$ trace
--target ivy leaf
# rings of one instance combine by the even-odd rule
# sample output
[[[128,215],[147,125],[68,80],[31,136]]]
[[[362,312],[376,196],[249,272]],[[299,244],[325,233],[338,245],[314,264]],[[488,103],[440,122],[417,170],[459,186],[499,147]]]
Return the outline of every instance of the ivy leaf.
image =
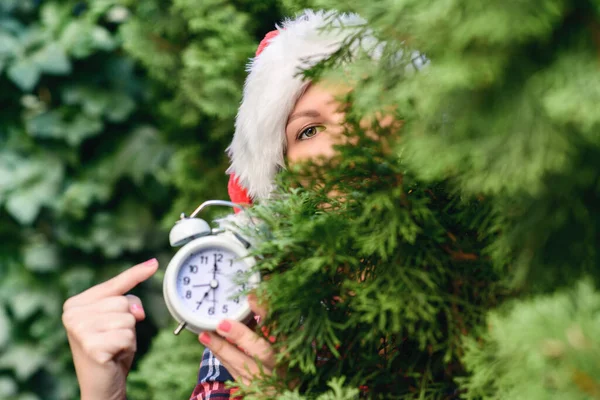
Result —
[[[71,64],[63,47],[55,43],[50,43],[32,55],[32,60],[39,68],[42,71],[50,74],[61,75],[69,74],[71,71]]]
[[[59,137],[64,128],[62,122],[62,118],[60,110],[54,110],[39,114],[31,118],[26,120],[27,132],[33,136],[42,137],[50,137],[52,138]]]
[[[36,395],[32,393],[23,393],[25,394],[20,394],[17,400],[40,400],[40,398]]]
[[[95,117],[99,117],[103,115],[110,104],[111,100],[109,96],[106,91],[102,90],[98,90],[98,88],[82,88],[80,102],[86,115]]]
[[[148,126],[144,126],[136,129],[118,150],[111,164],[119,167],[111,169],[120,175],[129,175],[137,184],[141,184],[144,178],[149,175],[154,174],[166,163],[168,157],[172,150],[162,141],[159,133],[155,128]]]
[[[107,21],[114,23],[123,23],[128,19],[131,14],[129,10],[125,6],[115,5],[107,12],[106,17]]]
[[[106,257],[113,258],[120,256],[125,252],[132,252],[139,251],[145,244],[144,232],[154,230],[152,214],[149,208],[141,205],[135,199],[124,199],[118,209],[111,212],[102,212],[95,214],[87,232],[74,232],[58,227],[57,232],[60,241],[64,244],[76,246],[87,253],[99,249]]]
[[[10,398],[16,394],[18,389],[17,385],[14,380],[8,377],[0,377],[0,398]]]
[[[71,54],[77,58],[84,58],[88,56],[95,50],[103,50],[108,51],[112,50],[116,47],[117,43],[112,37],[109,31],[102,27],[94,25],[78,20],[69,23],[63,32],[60,40],[64,47]]]
[[[0,20],[0,29],[7,32],[11,33],[15,36],[18,36],[28,29],[20,22],[16,19],[12,18],[4,18]],[[0,5],[0,9],[2,8]]]
[[[66,104],[71,105],[80,104],[83,98],[87,95],[85,87],[78,85],[69,85],[62,88],[61,95],[62,101]]]
[[[62,92],[62,98],[65,103],[73,105],[80,104],[87,115],[92,116],[105,116],[110,122],[123,122],[133,111],[136,106],[135,101],[127,93],[120,91],[112,91],[90,86],[73,86],[65,88]]]
[[[3,195],[12,189],[12,188],[17,187],[21,177],[15,175],[15,170],[17,170],[17,167],[21,160],[15,153],[8,151],[0,152],[0,202],[3,197]]]
[[[0,307],[0,348],[3,348],[8,342],[10,337],[11,329],[11,324],[7,314],[3,307]],[[2,394],[2,389],[0,389],[0,394]]]
[[[19,380],[25,380],[32,376],[44,363],[45,355],[37,350],[32,346],[28,345],[17,345],[8,349],[4,354],[0,355],[0,368],[5,369],[12,369]]]
[[[5,59],[11,57],[16,53],[19,48],[19,43],[17,39],[13,36],[4,32],[0,32],[0,59]]]
[[[40,14],[40,19],[44,26],[53,29],[57,29],[62,21],[64,12],[62,12],[56,3],[46,3],[41,7]]]
[[[63,90],[61,95],[64,102],[71,105],[80,105],[87,116],[102,116],[110,105],[112,100],[110,97],[109,92],[102,88],[82,85],[68,87]]]
[[[64,166],[59,160],[49,157],[42,157],[32,160],[23,160],[14,167],[14,175],[22,180],[15,180],[19,182],[18,187],[7,193],[6,210],[20,223],[24,225],[29,225],[34,221],[43,205],[52,204],[55,199],[63,179],[64,173]]]
[[[99,118],[90,117],[84,114],[78,114],[72,122],[66,125],[65,136],[67,142],[72,146],[77,146],[87,138],[93,136],[102,132],[104,125]]]
[[[147,231],[150,227],[152,219],[149,209],[140,207],[138,203],[135,207],[133,202],[129,201],[119,209],[117,214],[111,215],[105,213],[97,214],[94,220],[94,225],[91,234],[91,241],[99,246],[106,257],[114,258],[119,256],[126,251],[139,251],[144,244],[144,238],[141,232]]]
[[[11,309],[17,321],[22,321],[29,317],[38,310],[44,308],[44,306],[48,300],[44,294],[30,290],[23,291],[13,294],[10,300]]]
[[[41,205],[39,202],[29,201],[34,197],[25,191],[21,191],[10,196],[6,202],[6,209],[10,215],[14,217],[21,225],[28,225],[32,223],[38,215]]]
[[[63,193],[62,197],[56,207],[58,212],[64,214],[80,219],[85,217],[87,208],[94,202],[106,202],[110,197],[113,191],[113,181],[110,179],[94,179],[94,176],[80,181],[76,181],[70,184]]]
[[[66,295],[71,296],[75,295],[89,288],[94,282],[94,271],[87,266],[81,265],[68,270],[60,275],[60,281],[63,286],[67,288]]]
[[[101,132],[104,126],[99,117],[91,116],[81,113],[78,114],[69,122],[64,121],[61,110],[53,110],[48,112],[40,114],[32,118],[27,121],[27,127],[30,134],[34,136],[58,138],[62,138],[72,146],[77,146],[86,139]]]
[[[128,116],[132,113],[136,105],[132,98],[124,93],[118,93],[113,96],[110,104],[106,111],[106,116],[109,121],[118,123],[125,121]]]
[[[30,59],[20,59],[9,67],[7,74],[11,81],[24,91],[28,92],[32,90],[39,80],[40,76],[40,71],[37,65]]]
[[[72,20],[67,26],[62,33],[60,40],[65,49],[76,58],[84,58],[90,55],[93,51],[93,45],[89,39],[89,25],[87,25],[83,22],[79,20]]]
[[[112,37],[110,33],[106,28],[99,26],[94,26],[91,32],[91,36],[93,41],[94,47],[101,50],[109,51],[114,49],[116,45],[116,41]]]
[[[38,272],[44,272],[56,270],[59,264],[58,250],[56,246],[51,244],[44,240],[35,240],[23,249],[24,265],[30,270]]]

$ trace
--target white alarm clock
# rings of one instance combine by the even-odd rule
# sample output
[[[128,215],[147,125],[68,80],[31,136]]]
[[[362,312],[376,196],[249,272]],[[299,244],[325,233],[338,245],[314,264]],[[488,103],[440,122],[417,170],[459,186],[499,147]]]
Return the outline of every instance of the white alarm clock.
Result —
[[[197,334],[203,331],[214,331],[221,320],[230,319],[244,322],[251,318],[251,311],[245,294],[248,289],[258,284],[260,280],[260,274],[253,270],[256,261],[248,254],[249,242],[236,233],[225,229],[212,229],[206,221],[194,217],[205,208],[216,205],[243,208],[239,205],[227,201],[211,200],[202,204],[187,218],[183,213],[181,218],[170,231],[170,244],[174,247],[181,246],[168,265],[164,276],[163,293],[168,310],[179,323],[174,333],[179,334],[184,327]]]

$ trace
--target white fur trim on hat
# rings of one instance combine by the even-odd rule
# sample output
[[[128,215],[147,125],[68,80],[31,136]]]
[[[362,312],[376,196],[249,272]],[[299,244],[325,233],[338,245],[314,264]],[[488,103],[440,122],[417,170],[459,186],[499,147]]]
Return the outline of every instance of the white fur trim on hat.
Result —
[[[266,199],[274,188],[274,178],[278,171],[285,166],[284,154],[286,145],[285,129],[289,115],[308,83],[302,76],[301,71],[307,69],[338,51],[345,39],[357,31],[346,27],[364,26],[365,21],[355,14],[341,14],[323,11],[305,11],[303,15],[293,20],[285,20],[281,26],[277,26],[279,33],[275,36],[258,56],[251,60],[247,69],[249,73],[245,83],[242,101],[237,114],[234,137],[227,151],[231,159],[231,164],[226,173],[234,174],[253,200]]]

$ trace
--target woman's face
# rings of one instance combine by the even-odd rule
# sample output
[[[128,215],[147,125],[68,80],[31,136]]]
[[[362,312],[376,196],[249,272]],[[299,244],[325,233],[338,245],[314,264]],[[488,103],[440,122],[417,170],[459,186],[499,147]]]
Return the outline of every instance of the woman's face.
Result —
[[[295,162],[314,158],[319,156],[330,157],[334,155],[334,145],[343,143],[344,138],[343,131],[344,113],[340,111],[340,104],[336,101],[335,97],[343,93],[343,88],[318,83],[311,84],[297,102],[288,119],[286,130],[287,147],[286,156],[288,162],[292,164]]]
[[[333,84],[318,83],[310,85],[297,102],[288,119],[286,129],[287,149],[286,154],[287,162],[291,164],[300,161],[321,157],[330,158],[335,154],[334,145],[343,144],[347,138],[344,134],[344,125],[345,114],[341,110],[341,105],[336,99],[350,91],[350,87]],[[398,120],[395,125],[391,114],[387,115],[379,115],[377,119],[380,127],[391,127],[395,130],[401,128],[402,122]],[[359,124],[369,133],[370,121],[366,119]],[[371,134],[376,137],[375,133]]]

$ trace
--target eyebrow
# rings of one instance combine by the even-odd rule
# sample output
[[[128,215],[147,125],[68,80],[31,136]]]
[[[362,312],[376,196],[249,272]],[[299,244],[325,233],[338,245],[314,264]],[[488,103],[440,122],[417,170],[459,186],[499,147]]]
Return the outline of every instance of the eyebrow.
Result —
[[[301,117],[309,117],[316,118],[321,117],[321,115],[318,111],[314,110],[308,110],[304,111],[301,111],[291,115],[288,120],[287,123],[288,124],[294,120]]]

